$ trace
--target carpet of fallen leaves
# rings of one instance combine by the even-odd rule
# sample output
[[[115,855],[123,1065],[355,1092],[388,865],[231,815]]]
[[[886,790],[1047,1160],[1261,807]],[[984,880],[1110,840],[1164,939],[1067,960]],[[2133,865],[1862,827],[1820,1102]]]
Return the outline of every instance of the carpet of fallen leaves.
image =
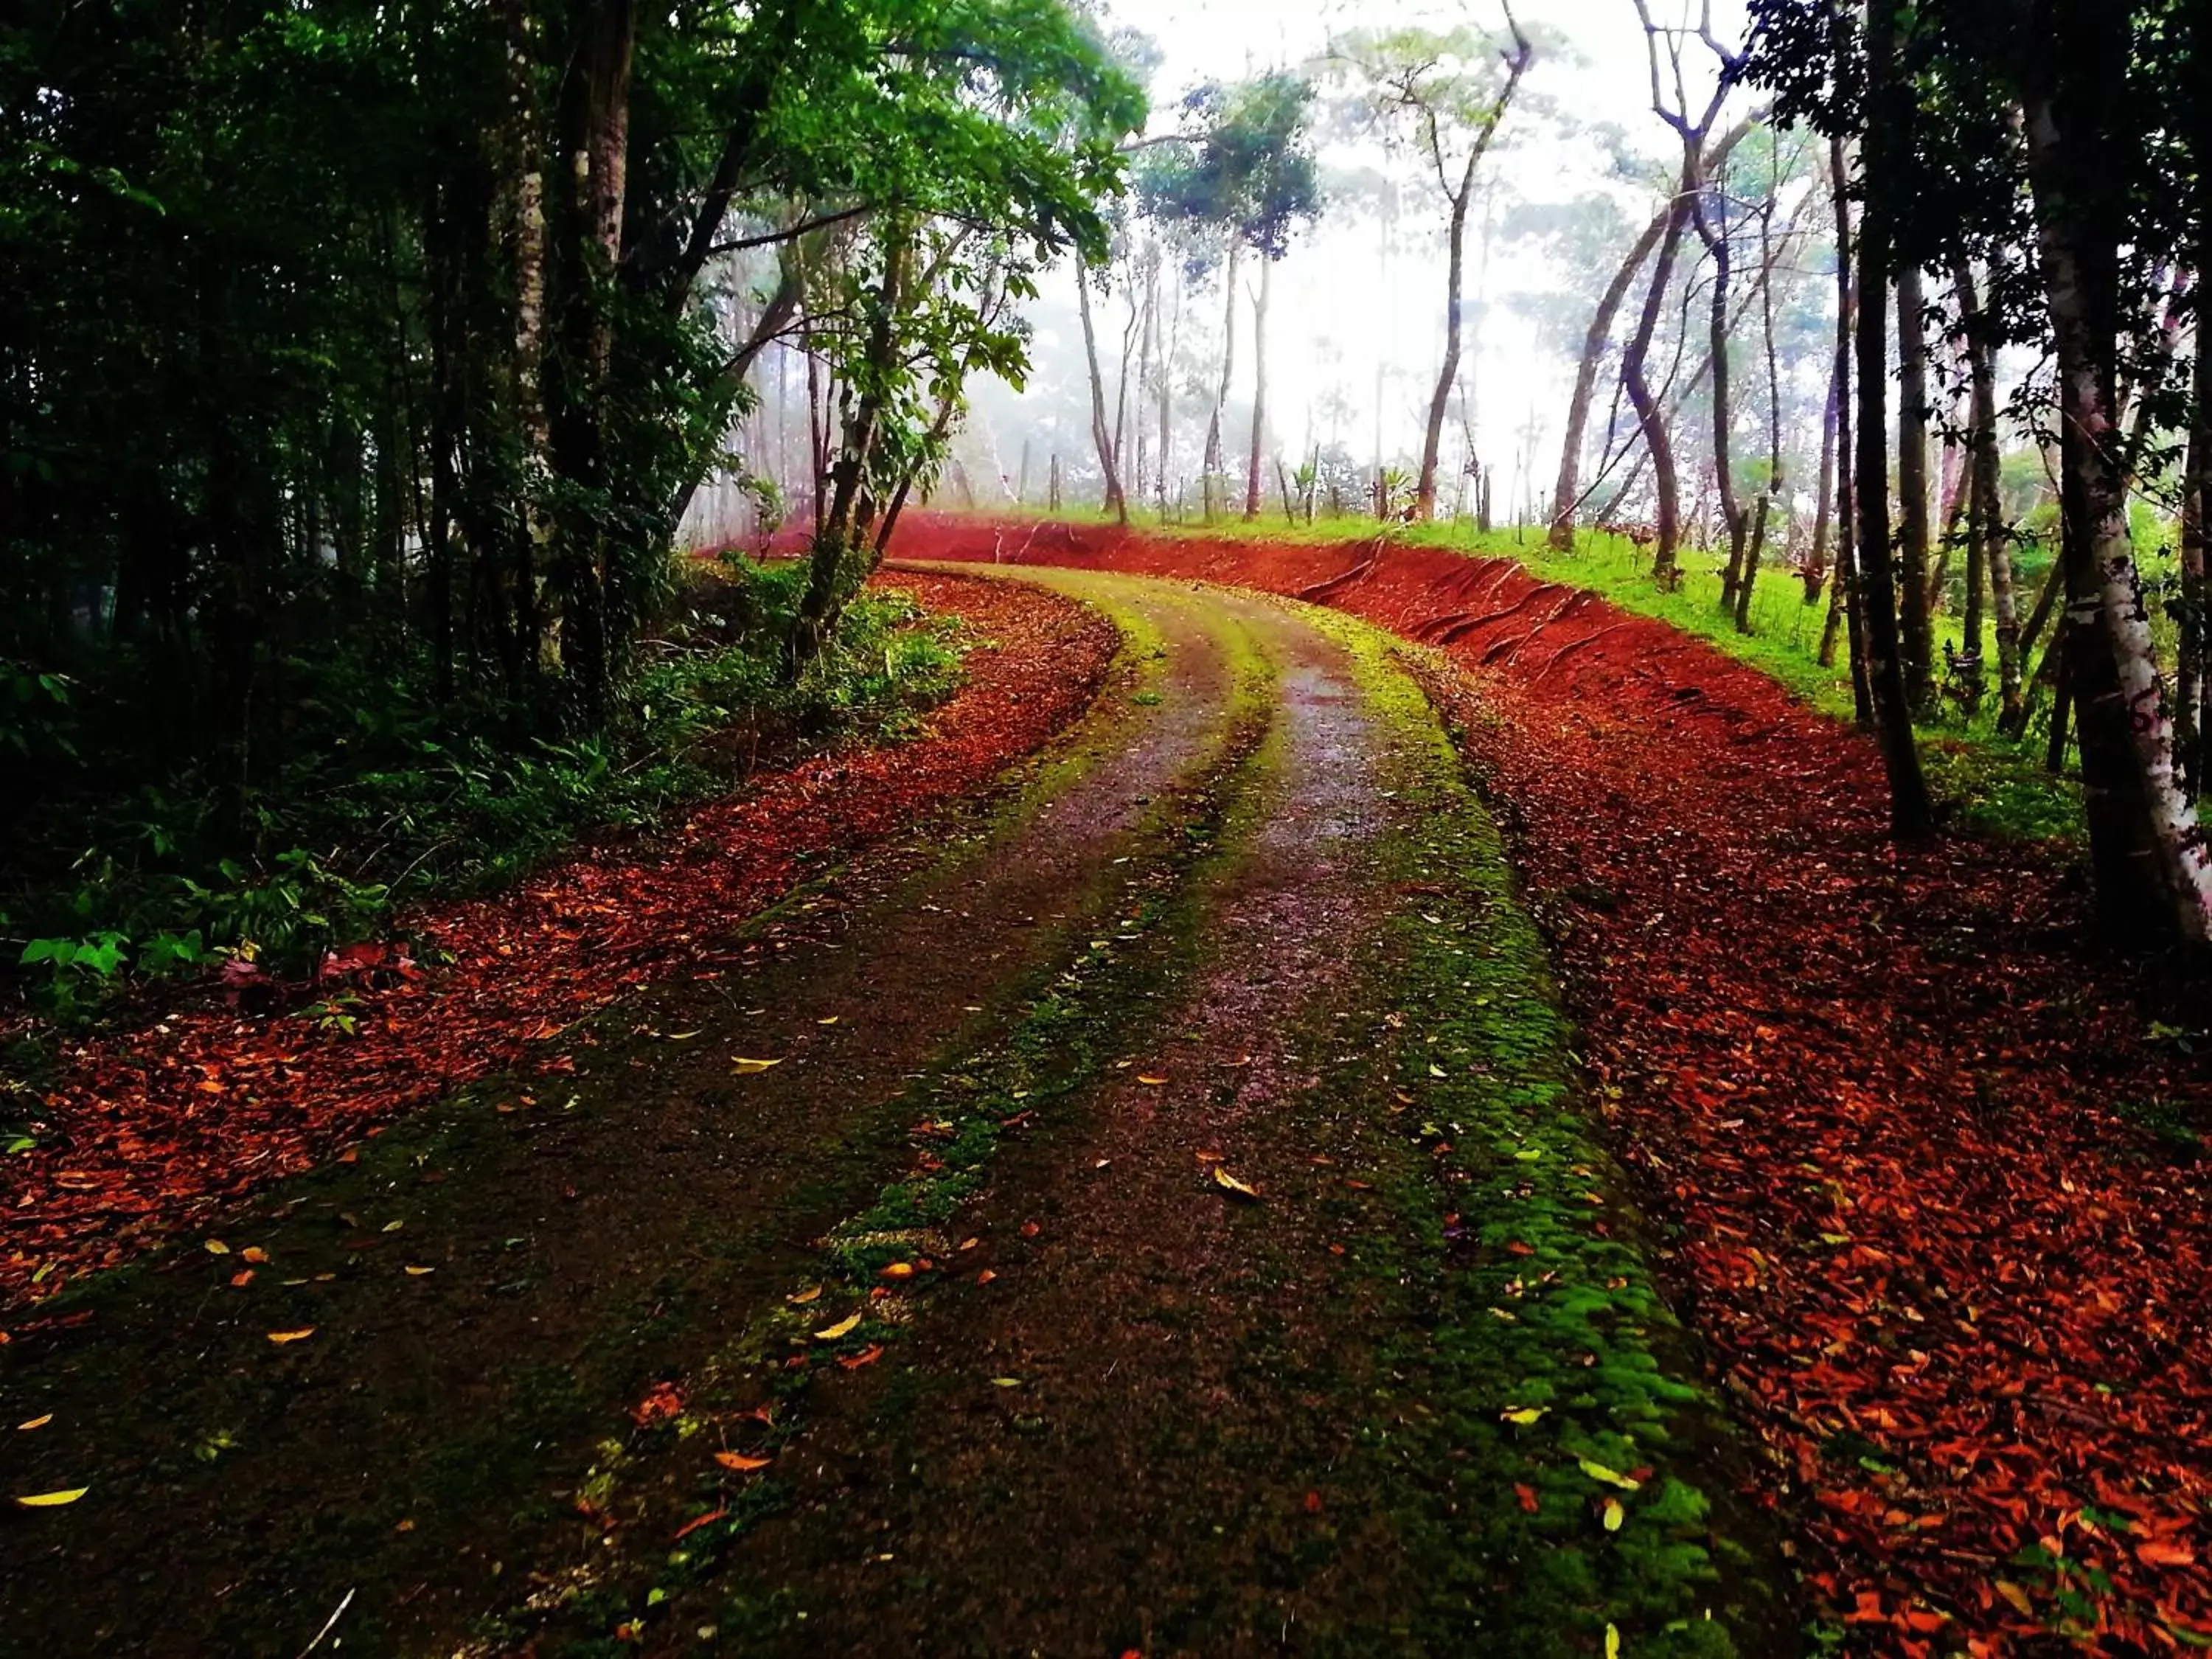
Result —
[[[974,635],[963,686],[915,738],[896,744],[849,740],[756,773],[739,791],[647,841],[614,842],[539,872],[503,896],[428,911],[407,921],[424,969],[395,951],[353,951],[351,1035],[293,1012],[248,1018],[211,995],[149,1026],[85,1043],[46,1092],[36,1150],[0,1161],[0,1308],[42,1299],[84,1272],[116,1265],[196,1224],[256,1187],[346,1153],[347,1143],[469,1081],[525,1060],[535,1045],[641,981],[691,972],[711,975],[734,927],[808,872],[808,858],[842,854],[905,829],[935,805],[989,785],[1008,763],[1038,746],[1085,705],[1116,645],[1111,624],[1071,601],[1028,586],[930,574],[900,574],[890,584],[913,591],[925,608],[965,617]]]
[[[2146,1012],[2159,999],[2134,968],[2090,943],[2084,884],[2061,853],[1953,836],[1902,854],[1886,839],[1884,780],[1872,744],[1700,642],[1498,561],[1403,546],[1275,547],[1127,538],[1098,530],[963,530],[918,524],[901,550],[1109,567],[1240,583],[1331,604],[1445,650],[1470,672],[1469,742],[1505,805],[1523,875],[1548,923],[1617,1145],[1672,1232],[1676,1288],[1745,1417],[1771,1448],[1817,1597],[1857,1649],[1914,1655],[2007,1652],[2067,1643],[2105,1653],[2200,1649],[2212,1636],[2212,1172],[2178,1157],[2133,1120],[2161,1103],[2203,1117],[2212,1072]]]

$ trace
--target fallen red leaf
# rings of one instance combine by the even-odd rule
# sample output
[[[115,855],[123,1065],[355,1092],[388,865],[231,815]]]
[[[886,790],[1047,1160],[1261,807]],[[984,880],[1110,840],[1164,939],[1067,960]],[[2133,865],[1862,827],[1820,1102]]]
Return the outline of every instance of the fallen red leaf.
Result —
[[[703,1527],[727,1517],[728,1510],[725,1508],[720,1508],[698,1516],[685,1523],[672,1534],[672,1540],[678,1541]]]

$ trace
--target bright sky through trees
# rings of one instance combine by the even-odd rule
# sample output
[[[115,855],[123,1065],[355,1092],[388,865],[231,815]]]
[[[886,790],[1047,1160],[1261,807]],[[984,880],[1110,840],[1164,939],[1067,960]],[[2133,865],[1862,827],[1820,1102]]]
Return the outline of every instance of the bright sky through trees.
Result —
[[[1278,437],[1289,447],[1336,434],[1352,454],[1372,461],[1378,441],[1376,357],[1382,359],[1380,446],[1388,456],[1419,449],[1422,414],[1443,337],[1441,219],[1409,210],[1386,266],[1376,257],[1377,217],[1367,199],[1339,198],[1274,273],[1277,337],[1270,399]],[[1659,169],[1668,165],[1673,136],[1652,118],[1644,36],[1630,0],[1525,0],[1515,14],[1540,35],[1542,49],[1519,107],[1486,167],[1485,210],[1501,221],[1513,204],[1563,204],[1591,191],[1613,195],[1627,213],[1639,215],[1649,191],[1607,176],[1610,155],[1623,150]],[[1386,25],[1501,27],[1504,16],[1492,0],[1459,5],[1364,5],[1340,0],[1113,0],[1105,20],[1148,35],[1163,58],[1152,80],[1154,131],[1171,130],[1180,94],[1200,81],[1316,64],[1336,33]],[[1469,374],[1475,380],[1479,441],[1499,454],[1519,447],[1533,414],[1538,430],[1534,475],[1540,484],[1555,466],[1560,411],[1573,376],[1572,341],[1539,335],[1513,301],[1556,295],[1566,276],[1536,241],[1493,234],[1487,263],[1471,233]],[[1081,343],[1073,308],[1055,283],[1032,314],[1041,332],[1033,394],[1016,400],[994,384],[980,392],[978,440],[1060,417],[1062,383],[1079,383]],[[1343,190],[1353,171],[1381,159],[1345,135],[1330,133],[1321,146],[1325,179]],[[1739,40],[1745,19],[1738,0],[1714,6],[1716,32]],[[1616,128],[1618,142],[1592,143],[1590,127]],[[1085,441],[1079,420],[1065,440],[1072,454]],[[1396,169],[1408,185],[1417,183],[1401,155]]]

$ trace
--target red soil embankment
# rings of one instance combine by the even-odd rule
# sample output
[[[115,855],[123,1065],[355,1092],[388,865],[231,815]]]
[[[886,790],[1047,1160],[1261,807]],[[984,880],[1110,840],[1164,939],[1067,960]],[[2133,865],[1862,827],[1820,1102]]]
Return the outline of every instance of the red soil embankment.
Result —
[[[1444,650],[1468,671],[1468,744],[1491,776],[1526,879],[1553,937],[1614,1140],[1679,1243],[1673,1270],[1686,1315],[1715,1348],[1725,1381],[1769,1445],[1818,1552],[1806,1567],[1830,1614],[1880,1651],[1994,1653],[2064,1639],[2106,1652],[2172,1651],[2212,1632],[2212,1168],[2144,1124],[2207,1120],[2206,1037],[2154,1023],[2154,987],[2092,942],[2080,874],[2056,852],[1952,835],[1909,852],[1889,843],[1881,762],[1871,742],[1696,640],[1500,561],[1404,545],[1310,546],[1151,539],[1102,528],[990,527],[925,518],[902,527],[901,555],[1074,565],[1227,582],[1327,603]]]
[[[443,965],[408,983],[357,987],[351,1035],[296,1016],[248,1018],[219,1004],[180,1009],[152,1028],[101,1036],[75,1051],[35,1111],[40,1146],[0,1162],[0,1307],[48,1296],[82,1273],[131,1260],[265,1183],[313,1166],[377,1126],[482,1076],[528,1063],[533,1044],[641,982],[687,971],[714,971],[732,928],[805,875],[807,858],[847,853],[905,830],[937,805],[984,788],[1085,708],[1118,642],[1112,624],[1074,602],[1030,586],[932,574],[901,574],[890,584],[915,591],[925,608],[967,618],[991,647],[969,653],[965,684],[910,742],[845,744],[754,775],[733,797],[702,806],[663,836],[605,847],[528,878],[511,892],[410,917],[408,929]]]

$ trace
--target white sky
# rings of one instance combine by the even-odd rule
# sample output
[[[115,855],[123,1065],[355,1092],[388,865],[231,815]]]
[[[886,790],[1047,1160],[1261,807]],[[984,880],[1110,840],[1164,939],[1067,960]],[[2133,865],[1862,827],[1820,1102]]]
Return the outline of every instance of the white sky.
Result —
[[[1390,459],[1418,449],[1420,420],[1440,356],[1444,313],[1443,206],[1431,183],[1427,193],[1406,195],[1400,249],[1378,262],[1376,219],[1356,206],[1338,206],[1298,237],[1274,274],[1269,422],[1275,447],[1301,449],[1310,429],[1326,441],[1332,392],[1351,406],[1336,433],[1354,456],[1372,460],[1378,432]],[[1519,18],[1564,35],[1571,50],[1540,53],[1524,85],[1530,105],[1515,109],[1486,168],[1513,199],[1565,203],[1594,190],[1609,190],[1640,224],[1652,198],[1606,179],[1601,147],[1564,129],[1576,123],[1613,123],[1661,167],[1676,152],[1674,136],[1651,114],[1644,39],[1632,0],[1519,0]],[[1348,0],[1105,0],[1107,20],[1144,30],[1166,54],[1152,85],[1156,131],[1171,125],[1176,101],[1193,83],[1304,64],[1321,53],[1333,34],[1355,28],[1503,23],[1497,1],[1352,4]],[[1555,289],[1562,277],[1533,246],[1498,241],[1485,271],[1471,231],[1469,297],[1486,289],[1493,306],[1474,347],[1480,446],[1498,474],[1498,510],[1506,511],[1509,473],[1534,422],[1537,478],[1550,475],[1573,367],[1535,343],[1528,325],[1497,303],[1515,289]],[[1087,423],[1051,436],[1049,410],[1067,407],[1054,392],[1082,374],[1066,271],[1050,275],[1036,310],[1036,390],[1022,399],[995,387],[978,398],[970,453],[995,451],[1006,472],[1024,433],[1039,430],[1073,458],[1088,450]],[[1742,0],[1715,0],[1715,30],[1732,44],[1741,37]],[[1250,386],[1249,310],[1243,316],[1234,404],[1247,404]],[[1100,310],[1101,349],[1109,381],[1119,339],[1116,304]],[[1327,139],[1320,148],[1324,172],[1358,158]],[[1219,327],[1218,284],[1192,301]],[[1689,0],[1655,0],[1654,14],[1663,20]],[[1693,44],[1692,58],[1709,87],[1708,54]],[[1378,405],[1377,358],[1387,369]],[[1241,434],[1226,447],[1241,454]]]

